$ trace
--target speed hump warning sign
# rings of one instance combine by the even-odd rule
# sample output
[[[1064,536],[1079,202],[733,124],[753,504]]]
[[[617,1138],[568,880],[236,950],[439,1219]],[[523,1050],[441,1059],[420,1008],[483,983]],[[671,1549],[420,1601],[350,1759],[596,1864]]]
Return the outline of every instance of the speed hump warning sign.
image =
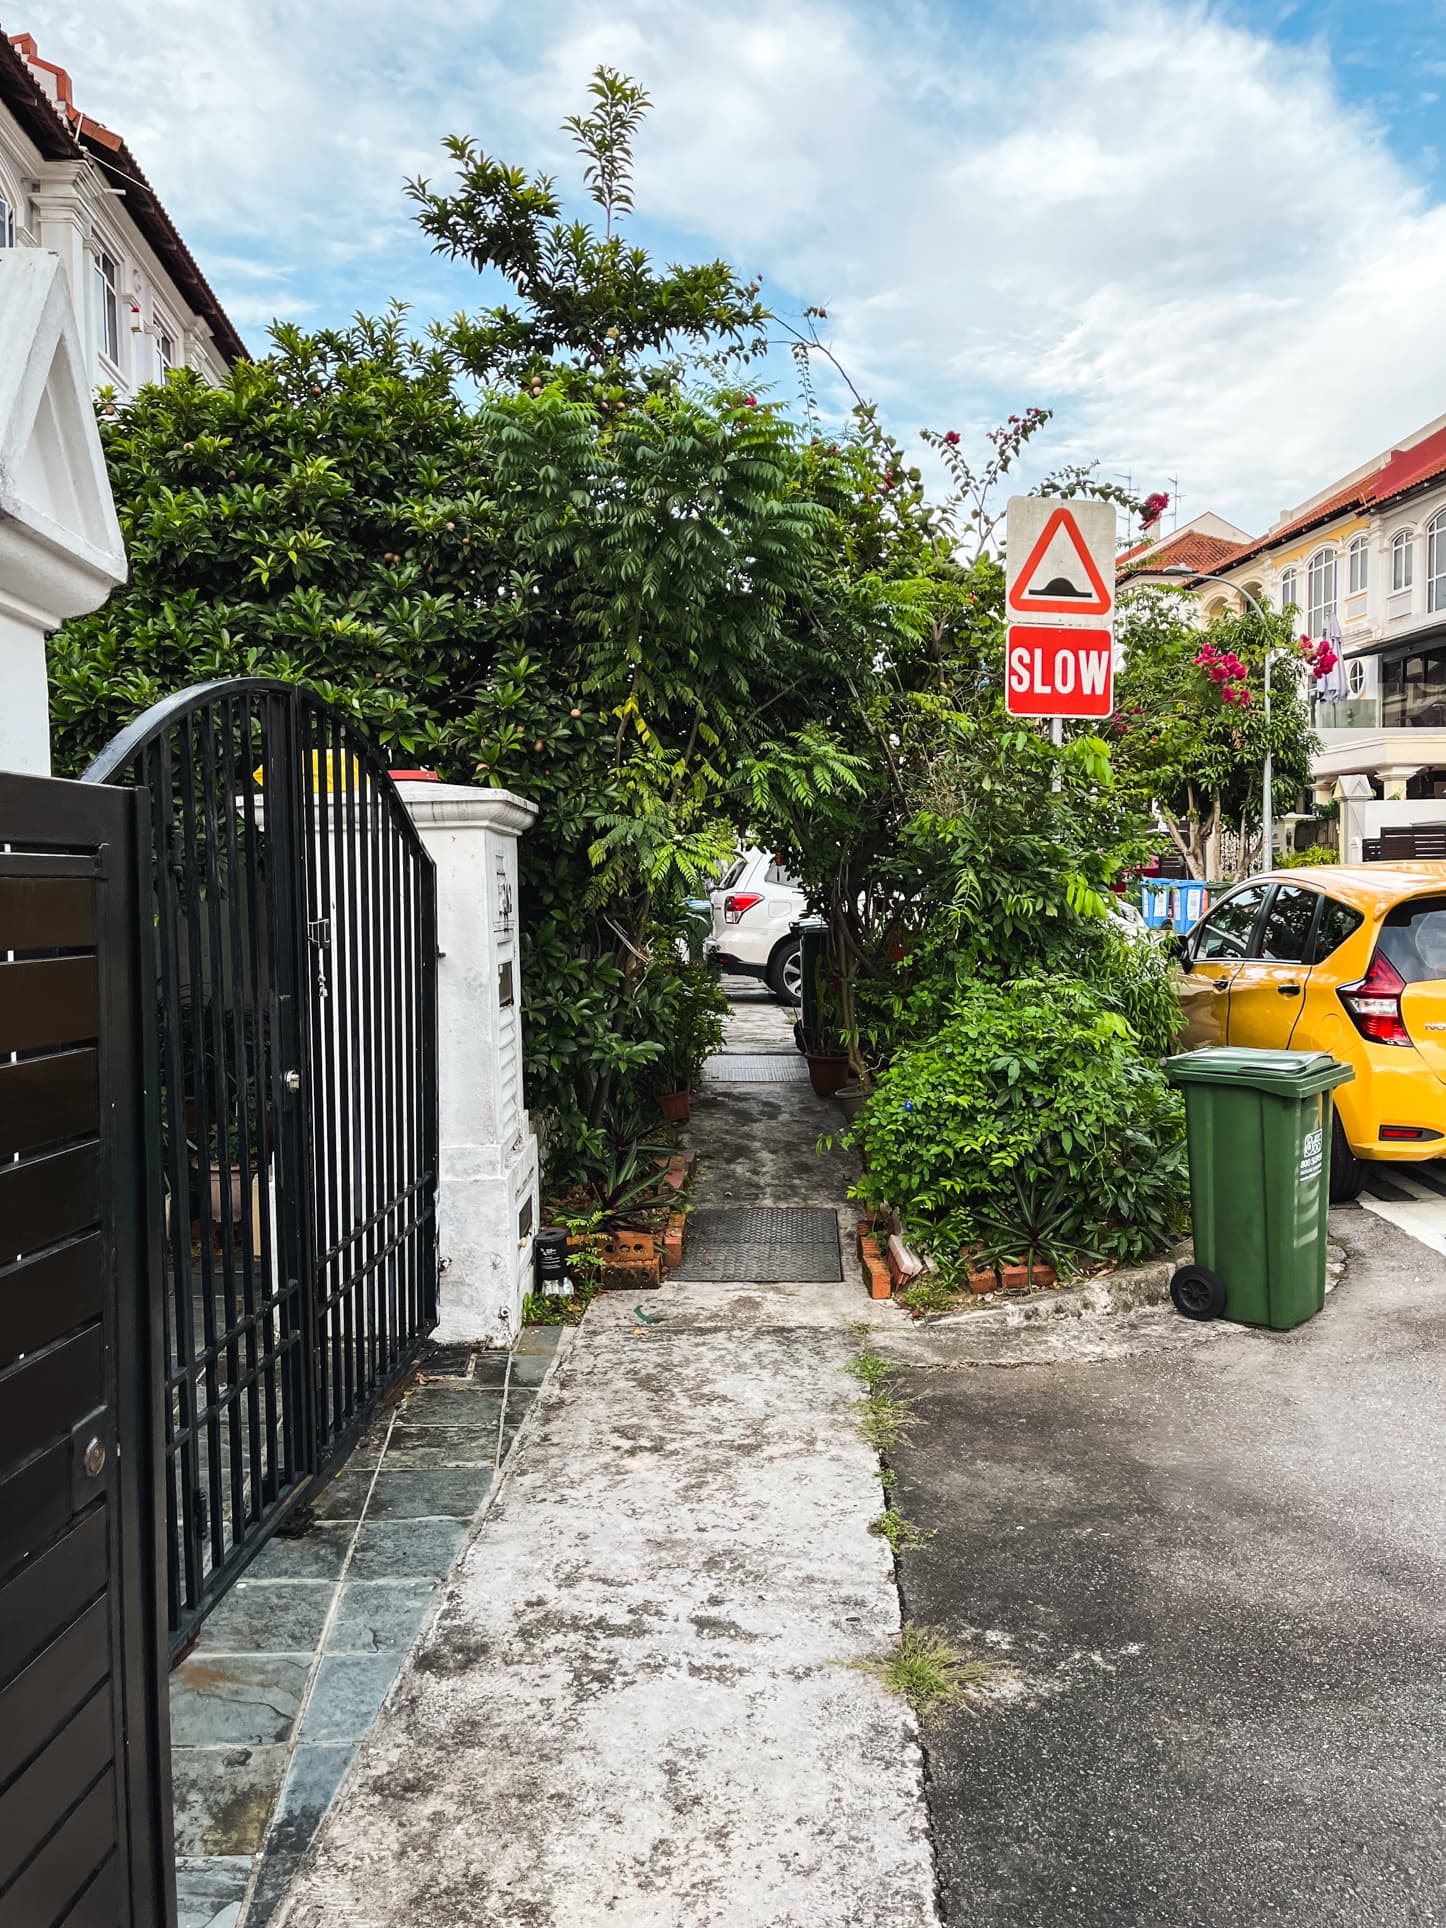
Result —
[[[1006,706],[1011,715],[1099,719],[1111,714],[1115,548],[1115,511],[1111,505],[1092,501],[1063,501],[1037,497],[1014,497],[1008,504],[1006,601],[1008,614]]]

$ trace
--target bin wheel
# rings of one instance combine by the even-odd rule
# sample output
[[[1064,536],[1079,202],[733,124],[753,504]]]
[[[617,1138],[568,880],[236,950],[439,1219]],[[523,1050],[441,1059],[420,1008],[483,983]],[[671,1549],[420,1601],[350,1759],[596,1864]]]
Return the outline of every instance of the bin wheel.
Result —
[[[1213,1319],[1225,1312],[1226,1290],[1223,1280],[1205,1267],[1191,1264],[1178,1268],[1170,1281],[1170,1296],[1177,1310],[1185,1317],[1200,1321]]]
[[[1345,1203],[1357,1198],[1363,1188],[1366,1176],[1366,1163],[1356,1157],[1347,1138],[1338,1112],[1333,1105],[1329,1197],[1329,1202],[1333,1204]]]

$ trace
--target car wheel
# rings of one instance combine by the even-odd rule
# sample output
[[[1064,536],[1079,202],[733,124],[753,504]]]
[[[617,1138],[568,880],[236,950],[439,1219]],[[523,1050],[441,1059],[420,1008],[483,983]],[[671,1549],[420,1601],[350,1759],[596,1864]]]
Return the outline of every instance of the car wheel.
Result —
[[[1349,1202],[1357,1198],[1362,1190],[1366,1175],[1366,1163],[1357,1158],[1351,1148],[1343,1128],[1339,1113],[1332,1107],[1331,1161],[1330,1166],[1329,1200],[1334,1204]]]
[[[1180,1267],[1170,1281],[1170,1296],[1177,1310],[1184,1316],[1193,1320],[1204,1321],[1219,1317],[1226,1307],[1226,1291],[1224,1282],[1210,1270],[1202,1266],[1191,1264]]]
[[[776,997],[795,1005],[801,1003],[802,972],[801,953],[801,940],[796,939],[789,944],[776,950],[770,960],[767,971],[767,980]]]

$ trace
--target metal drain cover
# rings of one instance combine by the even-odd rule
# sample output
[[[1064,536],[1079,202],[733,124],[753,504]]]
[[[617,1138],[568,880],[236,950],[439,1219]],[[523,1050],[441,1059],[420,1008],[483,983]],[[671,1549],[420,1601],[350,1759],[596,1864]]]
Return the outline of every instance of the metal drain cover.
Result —
[[[837,1213],[826,1208],[760,1207],[743,1209],[701,1209],[688,1215],[684,1262],[670,1277],[681,1282],[716,1282],[765,1284],[830,1282],[842,1279]]]
[[[706,1060],[702,1072],[702,1082],[752,1083],[756,1082],[779,1083],[808,1082],[808,1071],[805,1059],[793,1050],[769,1053],[719,1053]]]

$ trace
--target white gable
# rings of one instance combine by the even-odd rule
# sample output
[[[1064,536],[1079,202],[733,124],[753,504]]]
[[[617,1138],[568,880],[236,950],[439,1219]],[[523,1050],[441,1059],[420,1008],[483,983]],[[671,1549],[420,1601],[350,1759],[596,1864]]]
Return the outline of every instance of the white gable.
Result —
[[[126,563],[74,319],[59,257],[39,250],[0,251],[0,599],[25,602],[42,615],[47,627],[99,605],[126,576]]]

